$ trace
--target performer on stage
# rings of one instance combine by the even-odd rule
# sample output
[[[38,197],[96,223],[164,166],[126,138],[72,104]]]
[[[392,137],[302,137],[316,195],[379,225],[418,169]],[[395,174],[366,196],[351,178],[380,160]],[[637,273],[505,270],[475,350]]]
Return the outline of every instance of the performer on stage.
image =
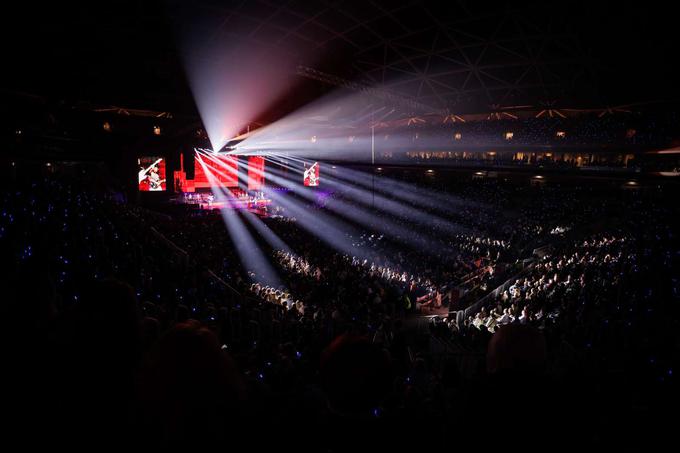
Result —
[[[163,189],[162,185],[165,183],[165,179],[161,179],[158,171],[158,167],[154,165],[151,169],[148,175],[149,185],[149,191],[162,191]]]
[[[164,190],[163,185],[165,183],[165,179],[161,179],[159,172],[158,164],[162,162],[163,158],[159,158],[147,168],[140,166],[138,174],[139,191],[160,191]]]
[[[138,182],[140,183],[146,178],[148,173],[162,161],[162,158],[158,158],[153,164],[146,168],[140,166],[140,169],[138,173]]]
[[[304,169],[304,186],[319,186],[319,165],[316,161],[311,167]]]

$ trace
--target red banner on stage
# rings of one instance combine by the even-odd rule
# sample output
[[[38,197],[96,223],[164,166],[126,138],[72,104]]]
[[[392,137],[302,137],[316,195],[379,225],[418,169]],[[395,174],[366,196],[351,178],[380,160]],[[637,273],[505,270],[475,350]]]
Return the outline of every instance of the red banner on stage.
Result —
[[[220,154],[216,154],[207,158],[205,155],[201,157],[203,163],[208,169],[221,187],[238,187],[238,161],[236,156]],[[210,188],[212,185],[202,166],[197,157],[195,159],[195,169],[194,188]]]
[[[260,156],[252,156],[248,158],[248,190],[259,190],[263,188],[264,184],[264,172],[265,164],[264,157]]]

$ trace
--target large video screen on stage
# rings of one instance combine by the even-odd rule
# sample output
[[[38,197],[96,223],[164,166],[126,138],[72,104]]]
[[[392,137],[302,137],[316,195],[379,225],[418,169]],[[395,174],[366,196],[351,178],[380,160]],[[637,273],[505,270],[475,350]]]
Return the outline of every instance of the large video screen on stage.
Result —
[[[264,157],[260,156],[250,156],[248,159],[248,190],[258,190],[263,189],[265,177],[264,179],[265,164]]]
[[[304,177],[303,181],[305,186],[319,186],[319,172],[320,174],[319,167],[320,167],[318,162],[312,163],[304,163]]]
[[[206,170],[211,173],[214,183],[222,187],[238,187],[238,161],[236,156],[221,154],[216,154],[208,156],[205,154],[201,156],[200,161],[198,156],[195,157],[195,171],[194,186],[196,189],[205,188],[210,188],[212,185],[209,178],[206,174]]]
[[[166,191],[166,170],[165,159],[161,157],[155,157],[145,156],[138,158],[138,187],[139,191]]]

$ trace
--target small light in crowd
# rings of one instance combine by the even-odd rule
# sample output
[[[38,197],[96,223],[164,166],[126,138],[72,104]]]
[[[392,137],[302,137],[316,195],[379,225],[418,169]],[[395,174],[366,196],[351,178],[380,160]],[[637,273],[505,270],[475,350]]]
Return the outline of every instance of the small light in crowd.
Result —
[[[461,140],[462,138],[462,134],[458,132],[454,134],[454,139],[457,140]]]
[[[310,140],[311,140],[312,143],[316,143],[317,140],[317,136],[315,135],[313,136],[312,136]]]
[[[626,184],[630,186],[637,186],[639,182],[632,180],[629,181],[628,180]]]
[[[336,166],[333,166],[330,168],[335,169],[336,169]]]
[[[514,135],[514,133],[509,131],[505,133],[505,138],[506,140],[510,140],[513,139]]]
[[[51,167],[52,164],[49,162],[47,162],[46,165],[46,167]]]
[[[382,167],[378,167],[377,170],[378,171],[382,171]]]
[[[154,135],[159,136],[161,135],[161,128],[159,126],[155,125],[153,128],[153,131]]]
[[[16,129],[15,132],[16,135],[20,135],[22,134],[22,130],[20,129]]]
[[[102,126],[104,131],[109,132],[111,132],[112,128],[110,123],[107,121],[105,122],[104,122]]]
[[[535,175],[534,178],[537,179],[543,179],[545,178],[541,175]]]
[[[565,138],[566,136],[566,132],[564,131],[557,131],[556,133],[556,137],[559,138]]]
[[[476,173],[475,171],[475,175],[482,176],[485,174],[481,171],[477,171]]]
[[[428,173],[432,174],[433,172],[434,174],[434,170],[432,169],[428,169],[427,172]]]

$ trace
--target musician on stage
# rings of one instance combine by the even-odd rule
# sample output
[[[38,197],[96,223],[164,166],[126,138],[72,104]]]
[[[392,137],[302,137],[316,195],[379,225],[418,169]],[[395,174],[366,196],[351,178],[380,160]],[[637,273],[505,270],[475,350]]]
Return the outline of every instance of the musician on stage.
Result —
[[[161,179],[159,173],[158,167],[155,164],[151,169],[150,173],[148,174],[149,184],[149,191],[162,191],[163,189],[162,185],[165,181],[165,179]]]
[[[160,191],[164,190],[161,184],[165,183],[165,179],[161,179],[160,177],[158,165],[163,159],[159,158],[147,168],[141,167],[138,173],[138,181],[140,190],[156,191]]]

